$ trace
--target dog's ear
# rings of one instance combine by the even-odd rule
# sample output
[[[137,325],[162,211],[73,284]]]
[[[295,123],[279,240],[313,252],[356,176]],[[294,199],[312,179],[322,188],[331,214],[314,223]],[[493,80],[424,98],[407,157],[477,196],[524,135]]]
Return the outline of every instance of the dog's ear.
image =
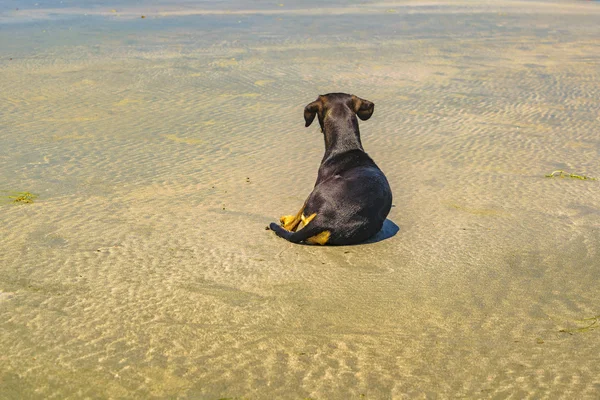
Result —
[[[318,111],[320,114],[322,107],[322,102],[320,98],[315,101],[310,103],[305,107],[304,111],[305,127],[309,127],[313,121]]]
[[[356,96],[352,96],[353,103],[353,107],[354,111],[361,120],[365,121],[369,119],[372,115],[374,110],[374,103],[367,100],[362,99]]]

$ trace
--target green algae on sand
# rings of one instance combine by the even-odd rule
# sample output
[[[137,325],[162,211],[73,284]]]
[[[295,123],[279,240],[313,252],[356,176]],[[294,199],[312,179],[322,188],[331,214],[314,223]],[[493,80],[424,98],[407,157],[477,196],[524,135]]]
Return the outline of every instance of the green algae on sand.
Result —
[[[563,178],[567,177],[568,178],[583,180],[597,180],[597,178],[569,173],[562,170],[557,170],[550,173],[552,174],[545,175],[545,177],[550,178],[558,177]]]
[[[600,314],[592,317],[579,320],[578,321],[585,324],[585,326],[568,329],[560,329],[559,332],[566,333],[572,335],[575,333],[581,333],[594,330],[599,327],[598,323],[600,319]]]
[[[35,194],[28,192],[4,191],[2,191],[0,197],[0,204],[7,203],[28,204],[33,203],[38,196]]]

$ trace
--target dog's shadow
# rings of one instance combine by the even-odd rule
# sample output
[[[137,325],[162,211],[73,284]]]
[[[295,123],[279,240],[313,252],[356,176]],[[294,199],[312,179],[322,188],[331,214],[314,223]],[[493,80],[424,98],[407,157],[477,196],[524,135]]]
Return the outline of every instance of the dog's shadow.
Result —
[[[397,234],[400,229],[392,220],[386,219],[383,224],[382,228],[376,235],[369,239],[365,241],[358,244],[359,245],[370,244],[380,242],[391,238]]]

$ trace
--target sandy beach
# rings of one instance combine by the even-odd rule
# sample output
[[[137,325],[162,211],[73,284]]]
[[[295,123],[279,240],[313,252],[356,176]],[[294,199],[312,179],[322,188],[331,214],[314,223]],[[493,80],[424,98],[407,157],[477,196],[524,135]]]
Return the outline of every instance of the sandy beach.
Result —
[[[229,1],[126,2],[120,7],[93,2],[84,8],[74,2],[10,2],[0,7],[0,357],[0,399],[272,399],[597,398],[600,391],[600,11],[600,1],[464,1],[292,3]],[[385,231],[371,243],[344,247],[291,245],[264,227],[298,210],[313,187],[324,146],[318,123],[304,129],[303,108],[321,93],[348,92],[376,103],[372,119],[359,123],[364,147],[387,175],[395,198]],[[32,200],[14,202],[26,192]]]

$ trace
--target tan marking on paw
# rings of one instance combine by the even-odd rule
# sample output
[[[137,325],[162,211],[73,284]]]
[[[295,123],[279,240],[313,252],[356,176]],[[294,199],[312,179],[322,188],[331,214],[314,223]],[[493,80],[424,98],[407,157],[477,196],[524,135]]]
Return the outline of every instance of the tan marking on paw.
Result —
[[[325,245],[328,241],[329,240],[331,235],[330,231],[326,230],[318,234],[307,239],[306,242],[310,244],[314,244]]]
[[[305,226],[309,224],[316,216],[318,214],[314,213],[309,216],[310,217],[305,217],[304,214],[302,214],[301,219],[303,226]]]
[[[282,216],[280,219],[280,225],[285,229],[289,231],[296,231],[298,225],[301,221],[303,214],[302,215],[306,202],[305,203],[296,215],[290,215]]]

